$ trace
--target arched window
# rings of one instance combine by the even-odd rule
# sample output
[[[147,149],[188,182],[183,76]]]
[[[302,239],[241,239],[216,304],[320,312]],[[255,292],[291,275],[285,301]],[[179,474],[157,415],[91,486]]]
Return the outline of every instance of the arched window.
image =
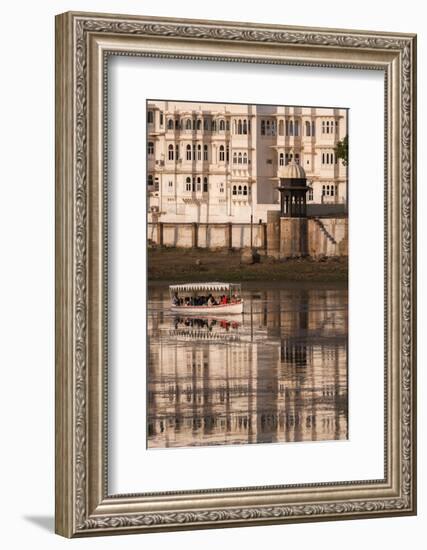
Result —
[[[330,125],[329,121],[326,121],[326,133],[329,134],[330,132]]]
[[[202,126],[202,122],[201,119],[197,119],[197,130],[201,130]]]
[[[208,145],[204,145],[203,150],[204,151],[203,154],[203,159],[204,161],[208,161]]]
[[[172,144],[171,143],[168,147],[168,160],[172,161],[173,159],[174,161],[174,148]]]
[[[197,177],[197,191],[201,191],[201,178],[199,177]]]
[[[176,160],[179,160],[179,146],[180,145],[176,144],[175,151],[175,156]]]
[[[186,160],[191,160],[191,146],[188,144],[186,147]]]
[[[204,177],[203,182],[203,192],[208,192],[208,178],[206,177]]]
[[[284,155],[285,154],[281,153],[279,155],[279,164],[280,166],[284,166]]]
[[[322,153],[322,164],[325,164],[325,155],[326,154]]]
[[[192,125],[191,124],[191,119],[187,119],[186,122],[185,129],[187,130],[191,130]]]
[[[154,112],[151,110],[149,110],[147,114],[147,122],[149,123],[153,123],[154,121]]]
[[[226,151],[226,162],[229,162],[230,158],[229,153],[229,147],[227,144]]]
[[[279,135],[279,136],[283,136],[284,134],[284,124],[283,120],[279,120],[279,128],[278,126],[279,132],[278,131]]]
[[[290,121],[289,122],[289,135],[292,136],[294,135],[294,127],[293,120],[292,120]]]
[[[152,156],[154,153],[154,143],[152,142],[148,142],[147,148],[147,152],[149,156]]]
[[[312,121],[311,126],[311,134],[314,138],[315,134],[315,121]]]
[[[242,187],[240,184],[238,187],[238,195],[242,195]]]
[[[248,134],[252,133],[251,132],[251,122],[249,118],[248,120]]]
[[[181,123],[179,119],[176,119],[175,122],[175,128],[176,130],[180,129],[181,125]]]
[[[243,156],[243,164],[247,164],[248,160],[247,153],[244,153]]]
[[[288,136],[289,136],[289,122],[290,121],[286,120],[285,125],[285,135]]]
[[[248,192],[247,194],[247,187],[248,186],[244,185],[243,190],[243,195],[247,196]]]
[[[235,195],[237,194],[237,188],[235,184],[232,189],[232,194]]]
[[[233,154],[233,164],[236,164],[237,162],[237,154],[235,151]]]
[[[299,121],[297,120],[295,120],[294,125],[294,134],[295,136],[299,136]]]
[[[226,130],[227,132],[230,131],[230,123],[228,119],[226,122]]]
[[[225,122],[222,118],[219,123],[219,130],[221,131],[225,131]]]
[[[201,147],[200,143],[197,147],[197,159],[200,160],[201,160]]]
[[[239,119],[238,122],[238,134],[242,134],[242,120]]]
[[[192,191],[194,192],[196,189],[196,179],[197,178],[193,177],[192,182]]]
[[[196,130],[196,119],[193,119],[192,122],[192,129],[195,130]]]
[[[311,127],[310,122],[306,121],[305,124],[306,136],[310,137],[311,135]]]
[[[323,134],[326,133],[326,129],[324,128],[326,128],[325,123],[325,121],[322,121],[322,132]]]
[[[186,191],[191,191],[191,179],[192,178],[188,177],[186,179]]]
[[[238,154],[238,164],[242,164],[242,154],[240,151]]]
[[[207,131],[209,127],[209,124],[208,119],[204,119],[203,124],[204,130]]]
[[[174,126],[174,122],[173,119],[168,119],[168,121],[167,126],[168,130],[173,130]]]
[[[271,135],[271,124],[270,120],[267,120],[266,123],[266,134],[267,136]]]
[[[335,186],[333,185],[331,185],[331,196],[334,196],[335,192]]]
[[[298,165],[300,162],[300,157],[299,153],[295,153],[295,161]]]
[[[216,121],[214,120],[213,120],[211,125],[212,131],[216,131],[217,127]]]
[[[219,160],[220,162],[224,162],[225,160],[225,149],[223,145],[221,145],[219,149]]]
[[[243,121],[243,134],[245,134],[245,136],[248,132],[247,124],[247,120],[245,118]]]

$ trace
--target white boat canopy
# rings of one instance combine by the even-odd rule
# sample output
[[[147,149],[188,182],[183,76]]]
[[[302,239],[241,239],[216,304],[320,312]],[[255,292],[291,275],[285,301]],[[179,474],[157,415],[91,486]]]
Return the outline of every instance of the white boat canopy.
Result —
[[[171,292],[182,292],[207,291],[228,291],[232,288],[240,287],[240,284],[227,283],[219,282],[210,282],[206,283],[193,283],[174,285],[170,285],[169,288]]]

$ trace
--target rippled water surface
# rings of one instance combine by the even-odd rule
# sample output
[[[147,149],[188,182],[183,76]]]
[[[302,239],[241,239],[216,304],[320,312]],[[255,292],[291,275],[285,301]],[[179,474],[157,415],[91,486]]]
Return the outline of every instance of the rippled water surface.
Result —
[[[270,285],[263,283],[242,284],[244,314],[240,316],[201,318],[193,316],[176,316],[169,311],[169,294],[167,285],[150,286],[148,309],[148,405],[147,418],[148,448],[154,448],[347,439],[348,430],[347,352],[348,314],[347,288],[340,286],[323,288],[308,288],[306,284]]]

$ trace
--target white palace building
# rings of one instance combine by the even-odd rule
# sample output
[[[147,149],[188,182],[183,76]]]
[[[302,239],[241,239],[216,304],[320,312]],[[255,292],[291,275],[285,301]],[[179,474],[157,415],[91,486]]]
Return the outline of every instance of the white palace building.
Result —
[[[333,151],[337,143],[347,135],[347,109],[231,104],[201,103],[174,101],[147,101],[147,173],[149,222],[246,223],[253,219],[254,223],[266,221],[267,211],[280,209],[277,186],[284,168],[292,159],[304,169],[309,188],[306,199],[309,210],[311,205],[335,204],[344,210],[347,198],[347,168]]]

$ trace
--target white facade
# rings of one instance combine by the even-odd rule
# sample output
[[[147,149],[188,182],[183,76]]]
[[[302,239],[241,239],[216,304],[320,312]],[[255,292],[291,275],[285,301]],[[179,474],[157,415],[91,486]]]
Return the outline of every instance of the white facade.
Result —
[[[293,159],[304,167],[310,189],[307,195],[307,204],[345,203],[347,198],[347,169],[335,155],[334,148],[347,134],[347,109],[342,109],[183,102],[161,101],[149,101],[147,108],[147,182],[149,198],[148,205],[149,221],[215,223],[248,223],[253,215],[254,222],[265,222],[267,210],[279,209],[278,176],[281,168]]]

